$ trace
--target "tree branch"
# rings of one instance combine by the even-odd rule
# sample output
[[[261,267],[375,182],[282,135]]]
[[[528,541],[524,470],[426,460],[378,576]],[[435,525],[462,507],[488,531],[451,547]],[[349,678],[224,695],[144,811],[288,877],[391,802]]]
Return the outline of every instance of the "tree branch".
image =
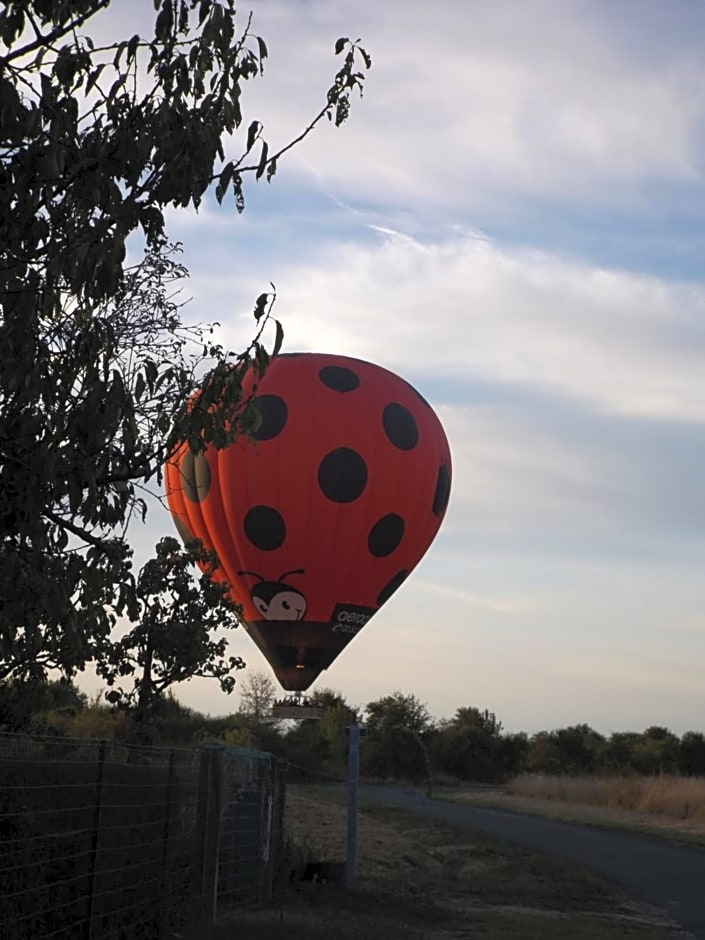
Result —
[[[106,554],[110,554],[111,550],[105,540],[97,536],[90,534],[73,523],[47,508],[43,508],[41,514],[46,518],[80,538],[87,544],[89,544],[100,549]]]
[[[97,7],[78,16],[71,22],[62,26],[57,26],[46,35],[39,33],[36,39],[22,47],[0,58],[0,68],[17,59],[43,46],[50,46],[55,40],[60,39],[80,26],[102,9],[109,7],[110,0],[100,0]],[[37,30],[36,25],[32,22],[33,28]]]

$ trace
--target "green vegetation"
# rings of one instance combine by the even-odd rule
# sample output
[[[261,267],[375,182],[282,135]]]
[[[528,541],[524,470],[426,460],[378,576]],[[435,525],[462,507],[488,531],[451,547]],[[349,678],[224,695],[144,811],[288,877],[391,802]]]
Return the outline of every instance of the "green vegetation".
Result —
[[[101,701],[90,703],[71,682],[0,681],[0,729],[103,738],[178,746],[196,746],[207,739],[269,751],[291,761],[290,776],[295,781],[314,782],[329,778],[344,780],[347,760],[347,726],[355,719],[367,726],[361,754],[363,778],[411,782],[439,788],[465,782],[504,783],[525,774],[564,778],[572,776],[619,777],[678,775],[686,777],[705,776],[705,735],[694,730],[679,737],[665,728],[651,727],[640,733],[616,733],[607,739],[585,724],[536,734],[507,734],[495,713],[469,706],[458,708],[452,719],[435,720],[416,695],[395,691],[360,708],[350,704],[338,691],[318,689],[309,698],[323,706],[322,719],[283,723],[273,718],[271,709],[278,692],[268,675],[251,670],[243,673],[240,709],[227,715],[212,718],[182,705],[169,694],[170,681],[179,675],[168,664],[206,671],[229,686],[231,665],[209,643],[207,631],[187,638],[174,631],[165,637],[157,631],[152,665],[165,671],[154,676],[163,686],[153,691],[148,715],[133,706],[139,700],[124,694],[116,707]],[[135,643],[127,677],[142,679],[149,647],[136,631],[128,643]],[[217,676],[220,662],[225,672]]]

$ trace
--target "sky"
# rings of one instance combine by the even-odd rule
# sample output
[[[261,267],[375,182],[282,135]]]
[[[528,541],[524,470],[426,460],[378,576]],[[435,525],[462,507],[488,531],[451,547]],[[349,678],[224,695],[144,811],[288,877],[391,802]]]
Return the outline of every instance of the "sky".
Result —
[[[699,0],[482,0],[382,3],[377,0],[259,0],[253,4],[255,29],[270,47],[265,74],[244,91],[245,122],[263,120],[270,148],[296,134],[317,110],[336,67],[333,46],[338,36],[360,37],[374,60],[362,98],[339,130],[327,123],[286,156],[273,182],[248,185],[244,215],[210,200],[197,212],[172,213],[169,226],[190,272],[185,320],[221,322],[220,339],[239,350],[253,333],[252,300],[274,281],[287,351],[333,352],[368,359],[403,375],[430,401],[445,427],[455,463],[451,503],[439,535],[416,571],[313,687],[334,687],[357,705],[397,690],[415,693],[439,719],[468,704],[494,711],[509,731],[534,731],[585,722],[603,733],[665,724],[678,733],[702,727],[705,713],[705,275],[705,5]],[[238,704],[212,684],[197,679],[176,690],[183,702],[213,715],[232,711]],[[156,505],[144,528],[132,529],[138,563],[160,536],[174,532],[167,512]],[[230,647],[255,670],[268,667],[244,630],[236,631]],[[147,30],[150,5],[133,2],[138,27]]]

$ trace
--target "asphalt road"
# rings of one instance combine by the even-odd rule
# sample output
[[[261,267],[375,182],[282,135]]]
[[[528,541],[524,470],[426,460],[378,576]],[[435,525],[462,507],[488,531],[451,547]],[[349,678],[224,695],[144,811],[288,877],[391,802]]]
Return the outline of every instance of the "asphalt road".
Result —
[[[699,937],[705,938],[705,849],[676,845],[660,839],[626,834],[499,811],[427,799],[417,792],[398,788],[365,786],[360,792],[363,798],[442,820],[455,826],[484,832],[551,856],[567,860],[620,886],[626,893],[667,911],[676,922]]]

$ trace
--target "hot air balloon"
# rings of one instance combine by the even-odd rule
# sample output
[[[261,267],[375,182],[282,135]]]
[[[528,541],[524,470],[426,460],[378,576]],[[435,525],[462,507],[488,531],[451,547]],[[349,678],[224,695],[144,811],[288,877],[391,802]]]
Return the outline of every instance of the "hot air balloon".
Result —
[[[183,444],[165,465],[166,494],[171,514],[184,541],[198,537],[219,558],[219,576],[229,584],[231,597],[241,605],[245,627],[271,665],[283,689],[299,692],[308,688],[403,583],[428,549],[444,517],[450,496],[451,460],[448,443],[439,419],[424,398],[403,379],[376,364],[343,356],[306,353],[277,355],[259,383],[253,372],[245,375],[244,394],[254,393],[261,420],[252,440],[239,440],[220,451],[210,446],[197,457]]]

